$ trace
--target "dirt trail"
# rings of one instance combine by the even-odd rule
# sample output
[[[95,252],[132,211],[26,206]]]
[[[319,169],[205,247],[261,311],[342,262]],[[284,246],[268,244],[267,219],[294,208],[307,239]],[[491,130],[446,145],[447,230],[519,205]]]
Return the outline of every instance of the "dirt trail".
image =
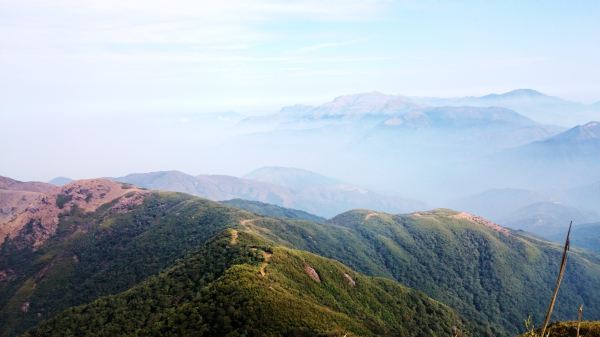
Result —
[[[375,212],[371,212],[369,213],[365,216],[364,221],[366,221],[370,219],[371,217],[378,216],[379,214]]]
[[[260,275],[264,278],[267,274],[266,269],[268,265],[272,255],[273,254],[265,251],[262,251],[263,259],[263,261],[260,266],[259,271]],[[246,226],[257,220],[261,220],[260,219],[253,219],[246,219],[242,220],[239,222],[240,226]],[[237,231],[234,230],[234,233],[232,233],[232,241],[233,243],[233,238],[235,235],[236,239],[236,243],[237,241]],[[246,230],[253,231],[255,229],[246,227]]]
[[[257,219],[244,219],[246,220],[241,220],[240,223],[240,225],[244,226],[256,220]]]
[[[238,242],[238,231],[236,230],[232,230],[231,232],[231,236],[230,245],[236,245]]]
[[[264,258],[263,262],[260,267],[259,272],[263,277],[266,276],[266,267],[268,266],[272,253],[271,253],[264,251],[262,253]]]

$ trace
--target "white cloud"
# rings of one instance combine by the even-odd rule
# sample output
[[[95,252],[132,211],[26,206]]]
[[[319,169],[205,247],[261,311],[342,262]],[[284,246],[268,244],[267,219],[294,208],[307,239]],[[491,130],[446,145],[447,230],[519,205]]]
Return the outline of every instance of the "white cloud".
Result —
[[[53,46],[57,48],[91,46],[98,44],[192,44],[207,46],[227,46],[266,41],[272,33],[260,29],[260,24],[285,20],[302,19],[331,21],[340,20],[361,20],[379,12],[386,1],[368,0],[357,1],[341,0],[326,1],[244,0],[205,0],[201,1],[175,0],[168,1],[162,0],[81,1],[69,0],[43,1],[11,1],[3,0],[0,5],[4,10],[0,14],[0,37],[5,49],[29,49],[35,47]]]

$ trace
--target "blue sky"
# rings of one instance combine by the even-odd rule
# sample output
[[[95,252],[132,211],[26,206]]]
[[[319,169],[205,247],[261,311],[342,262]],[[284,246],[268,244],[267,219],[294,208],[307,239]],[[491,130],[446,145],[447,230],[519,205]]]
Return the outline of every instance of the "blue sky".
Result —
[[[337,95],[375,90],[396,94],[438,96],[477,95],[527,87],[570,99],[588,102],[600,100],[600,6],[598,1],[381,1],[374,0],[292,1],[261,0],[197,1],[150,1],[0,0],[0,111],[4,114],[24,114],[38,116],[49,114],[131,114],[152,111],[192,111],[203,112],[233,110],[254,113],[273,111],[284,105],[296,103],[319,103]]]

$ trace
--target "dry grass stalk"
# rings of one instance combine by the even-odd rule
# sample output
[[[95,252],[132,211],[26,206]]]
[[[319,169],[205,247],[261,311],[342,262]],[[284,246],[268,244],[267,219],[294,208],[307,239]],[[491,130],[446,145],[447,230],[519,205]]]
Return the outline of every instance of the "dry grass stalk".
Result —
[[[579,337],[580,335],[580,328],[582,320],[583,310],[583,304],[581,304],[578,311],[578,322],[577,326],[576,337]]]
[[[567,259],[567,254],[569,250],[570,244],[570,234],[572,225],[572,221],[571,221],[565,242],[559,273],[556,284],[554,292],[549,306],[547,312],[543,326],[541,335],[542,337],[546,336],[546,331],[552,314],[560,286],[564,275]]]

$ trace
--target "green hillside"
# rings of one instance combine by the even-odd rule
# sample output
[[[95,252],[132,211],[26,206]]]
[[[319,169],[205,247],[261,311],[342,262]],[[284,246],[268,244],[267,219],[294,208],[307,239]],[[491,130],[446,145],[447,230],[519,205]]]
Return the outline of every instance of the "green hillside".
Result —
[[[190,256],[180,261],[173,267],[121,294],[101,298],[90,304],[69,309],[50,321],[45,322],[25,335],[26,336],[281,336],[450,336],[453,326],[461,326],[461,320],[451,309],[417,292],[401,286],[390,280],[369,277],[356,273],[340,263],[305,252],[272,245],[256,236],[234,230],[228,230]]]
[[[442,209],[408,215],[395,215],[365,210],[358,210],[344,213],[334,218],[325,226],[308,223],[277,222],[267,219],[251,222],[256,226],[269,229],[265,233],[273,238],[278,237],[287,244],[338,260],[367,274],[393,277],[401,283],[424,292],[430,296],[456,309],[465,317],[475,321],[480,336],[511,336],[523,331],[523,319],[531,315],[535,322],[540,322],[547,307],[558,271],[561,252],[560,245],[510,232],[502,233],[486,225],[482,218],[466,219],[458,212]],[[574,318],[579,304],[584,303],[590,317],[600,317],[600,260],[595,256],[572,250],[553,318],[562,320]]]
[[[93,213],[83,213],[77,210],[61,218],[57,234],[37,250],[21,249],[11,240],[5,241],[0,250],[0,271],[10,271],[8,279],[0,281],[0,336],[11,336],[71,306],[87,303],[103,295],[112,294],[126,290],[174,263],[178,259],[224,229],[238,224],[242,215],[250,216],[250,213],[224,206],[214,202],[182,194],[161,192],[153,194],[140,206],[125,214],[114,214],[109,211],[111,205],[106,205]]]
[[[253,213],[191,196],[174,193],[152,193],[143,204],[124,214],[112,213],[109,204],[92,213],[83,213],[77,209],[61,218],[57,234],[36,250],[19,248],[12,240],[5,241],[0,248],[0,307],[0,336],[15,336],[70,307],[89,303],[103,296],[124,292],[175,263],[200,247],[211,238],[227,229],[250,233],[278,246],[307,251],[339,261],[364,274],[393,279],[457,310],[460,315],[470,322],[465,328],[477,336],[513,336],[523,331],[523,319],[531,315],[537,323],[545,311],[558,268],[561,250],[559,245],[496,228],[482,219],[468,217],[452,210],[437,210],[406,215],[395,215],[365,210],[357,210],[344,213],[325,223],[260,216],[261,209]],[[597,256],[574,250],[571,254],[553,318],[563,320],[573,319],[579,304],[584,303],[588,317],[600,317],[600,262]]]

